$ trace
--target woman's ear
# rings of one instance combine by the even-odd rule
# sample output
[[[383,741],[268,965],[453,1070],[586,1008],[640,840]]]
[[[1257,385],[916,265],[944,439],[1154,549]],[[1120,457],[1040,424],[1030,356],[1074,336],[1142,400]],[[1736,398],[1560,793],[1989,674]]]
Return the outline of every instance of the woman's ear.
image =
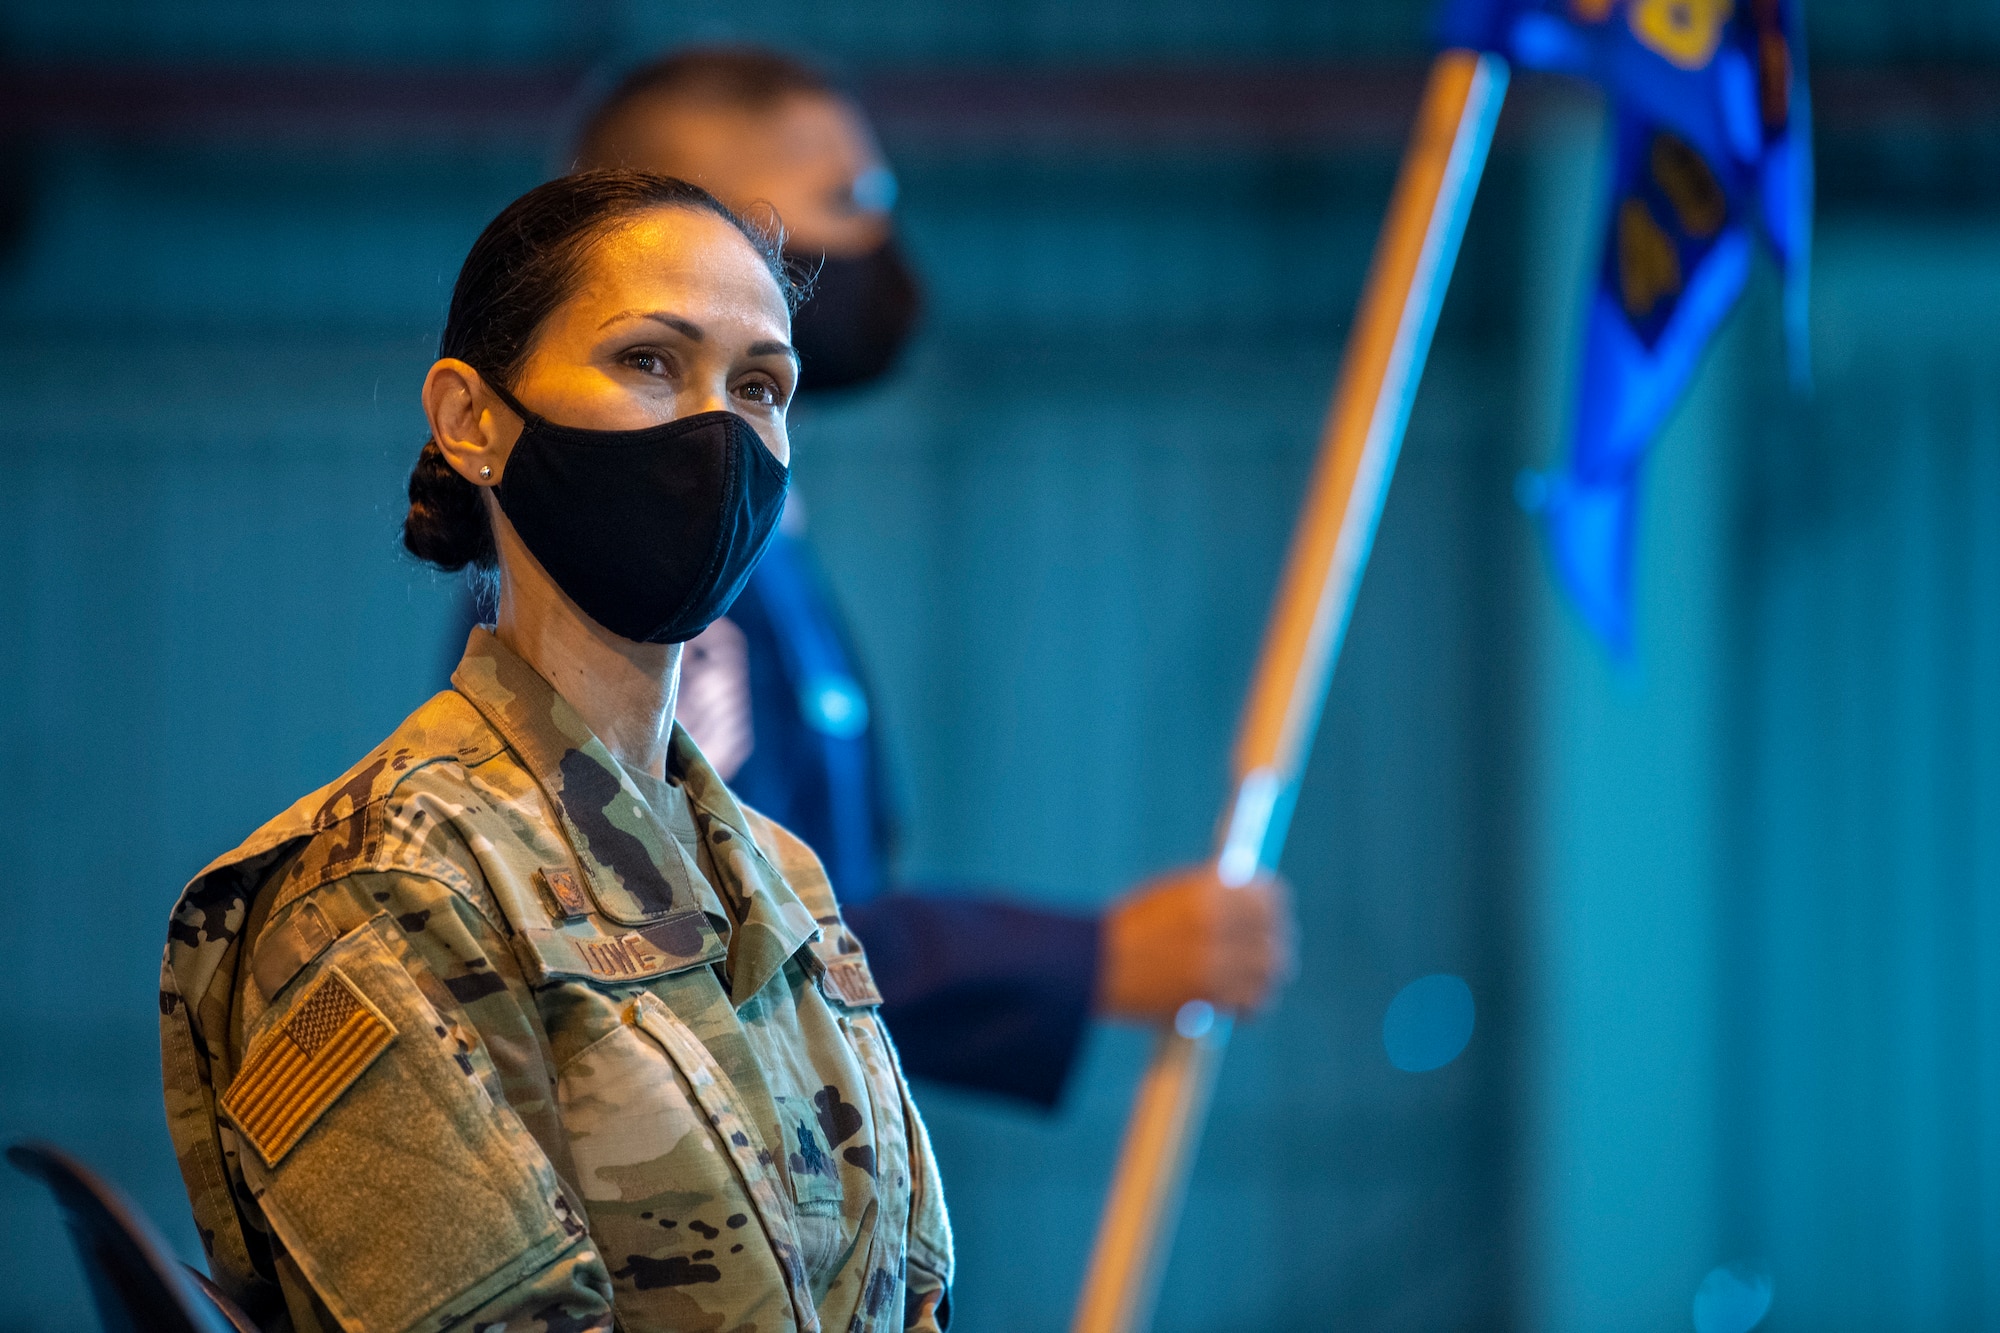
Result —
[[[438,360],[429,371],[422,390],[422,400],[434,439],[451,467],[474,486],[496,486],[504,471],[505,462],[523,426],[510,411],[501,411],[498,399],[487,389],[478,371],[455,357]]]

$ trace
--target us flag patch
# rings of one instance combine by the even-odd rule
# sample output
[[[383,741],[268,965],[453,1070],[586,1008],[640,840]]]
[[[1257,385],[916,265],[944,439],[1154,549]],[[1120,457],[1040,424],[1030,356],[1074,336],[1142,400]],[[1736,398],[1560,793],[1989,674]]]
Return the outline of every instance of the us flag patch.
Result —
[[[273,1167],[393,1040],[397,1032],[336,968],[331,968],[299,1002],[289,1017],[256,1045],[221,1099],[221,1107],[268,1164]]]

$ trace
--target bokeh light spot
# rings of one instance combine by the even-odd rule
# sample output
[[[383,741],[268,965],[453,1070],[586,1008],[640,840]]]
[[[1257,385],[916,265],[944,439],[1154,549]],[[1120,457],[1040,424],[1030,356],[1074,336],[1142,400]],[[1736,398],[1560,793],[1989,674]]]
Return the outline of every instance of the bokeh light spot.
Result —
[[[1181,1006],[1174,1019],[1174,1027],[1180,1036],[1193,1040],[1203,1037],[1213,1028],[1215,1016],[1214,1008],[1208,1002],[1192,999]]]
[[[1764,1319],[1772,1304],[1773,1282],[1769,1275],[1751,1264],[1734,1263],[1714,1268],[1705,1276],[1694,1297],[1692,1309],[1693,1323],[1697,1333],[1748,1333]]]
[[[1728,1263],[1711,1270],[1694,1293],[1694,1333],[1750,1333],[1770,1312],[1770,1274],[1749,1263]]]
[[[1391,1064],[1410,1073],[1433,1070],[1451,1062],[1464,1050],[1473,1032],[1475,1017],[1474,999],[1467,983],[1453,974],[1432,974],[1408,983],[1390,1002],[1383,1023],[1383,1042]]]

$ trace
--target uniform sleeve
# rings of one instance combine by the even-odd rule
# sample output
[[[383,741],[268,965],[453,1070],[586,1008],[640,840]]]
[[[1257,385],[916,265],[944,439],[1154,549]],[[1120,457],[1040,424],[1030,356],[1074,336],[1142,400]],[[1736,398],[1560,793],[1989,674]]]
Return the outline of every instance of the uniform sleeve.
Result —
[[[904,1329],[941,1333],[949,1326],[951,1314],[950,1296],[955,1266],[953,1237],[935,1157],[924,1121],[911,1098],[906,1081],[899,1075],[908,1134],[912,1199],[905,1294]]]
[[[508,1010],[532,1002],[498,936],[442,882],[421,875],[376,871],[347,876],[287,902],[258,934],[242,1004],[234,1075],[218,1101],[225,1125],[239,1139],[242,1180],[284,1252],[279,1272],[295,1327],[336,1324],[371,1331],[500,1328],[534,1333],[611,1328],[611,1284],[579,1206],[511,1101],[481,1029],[509,1030]]]
[[[1100,920],[985,899],[899,891],[840,909],[848,926],[862,942],[883,1001],[881,1012],[909,1073],[1053,1108],[1060,1098],[1087,1026],[1096,985]]]

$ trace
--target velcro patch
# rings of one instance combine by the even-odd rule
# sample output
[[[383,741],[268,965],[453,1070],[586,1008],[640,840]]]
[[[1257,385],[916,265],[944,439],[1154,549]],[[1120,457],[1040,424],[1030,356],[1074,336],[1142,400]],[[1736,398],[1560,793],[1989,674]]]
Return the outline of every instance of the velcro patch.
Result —
[[[267,1034],[252,1050],[221,1100],[221,1107],[269,1166],[275,1166],[394,1039],[397,1029],[371,1005],[337,968],[329,968],[274,1031]]]
[[[316,903],[307,900],[282,926],[271,929],[258,943],[253,962],[253,974],[267,1002],[274,1000],[283,987],[333,943],[338,934]]]
[[[635,931],[616,938],[576,939],[574,944],[591,974],[600,978],[615,980],[633,979],[665,970],[669,960],[640,933]]]
[[[835,958],[825,963],[824,977],[827,986],[842,1003],[855,1008],[879,1006],[883,1001],[865,961],[862,957]]]

